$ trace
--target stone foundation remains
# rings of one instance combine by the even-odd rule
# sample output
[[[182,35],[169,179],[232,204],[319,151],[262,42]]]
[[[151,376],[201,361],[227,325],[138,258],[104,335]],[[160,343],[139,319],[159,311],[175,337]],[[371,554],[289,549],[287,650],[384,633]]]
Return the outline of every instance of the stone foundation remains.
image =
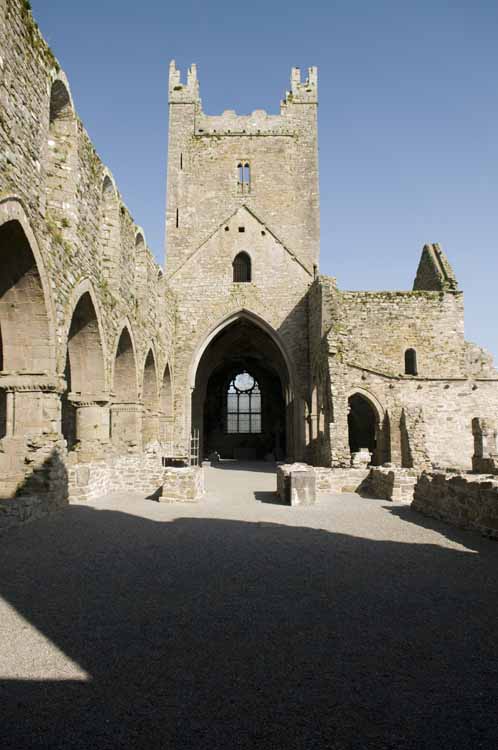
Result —
[[[161,491],[157,499],[159,502],[172,503],[194,503],[199,501],[204,494],[204,475],[202,467],[167,467],[164,471]]]
[[[316,502],[316,479],[313,467],[303,464],[295,463],[293,464],[282,464],[277,466],[277,493],[282,503],[289,506],[312,505]]]
[[[454,474],[442,472],[422,473],[416,485],[412,507],[425,515],[448,522],[458,527],[477,530],[483,535],[498,539],[498,479],[494,476],[463,474]]]
[[[69,502],[77,503],[95,499],[109,493],[122,492],[138,494],[163,502],[197,502],[204,493],[204,477],[202,467],[164,467],[161,456],[141,454],[114,458],[106,461],[77,465],[69,468]]]

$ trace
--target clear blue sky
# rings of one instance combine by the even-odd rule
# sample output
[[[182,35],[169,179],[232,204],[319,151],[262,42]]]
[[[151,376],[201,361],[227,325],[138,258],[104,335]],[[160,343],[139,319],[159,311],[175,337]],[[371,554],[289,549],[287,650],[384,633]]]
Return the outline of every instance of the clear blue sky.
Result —
[[[439,241],[449,256],[466,296],[466,335],[498,356],[498,3],[494,0],[406,0],[309,0],[300,4],[278,0],[252,0],[246,4],[227,0],[142,0],[84,0],[32,0],[34,15],[69,78],[76,107],[98,151],[115,176],[121,192],[136,221],[144,227],[149,245],[162,263],[167,139],[167,80],[169,59],[174,58],[184,71],[191,62],[197,62],[204,110],[211,115],[232,108],[243,114],[259,107],[276,113],[293,67],[319,66],[321,207],[321,272],[335,276],[343,289],[410,289],[423,243]]]

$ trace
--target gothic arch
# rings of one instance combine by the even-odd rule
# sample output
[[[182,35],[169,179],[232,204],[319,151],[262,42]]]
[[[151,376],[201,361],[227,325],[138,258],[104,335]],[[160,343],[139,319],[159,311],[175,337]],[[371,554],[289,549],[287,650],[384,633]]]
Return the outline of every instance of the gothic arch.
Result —
[[[64,233],[71,228],[71,224],[78,224],[78,210],[76,196],[79,166],[78,151],[78,134],[76,117],[67,81],[64,76],[59,76],[52,81],[49,94],[49,119],[46,149],[44,157],[46,184],[47,208],[54,220],[59,223],[60,231]]]
[[[362,388],[352,388],[348,396],[348,437],[351,453],[355,453],[362,448],[367,448],[372,453],[372,464],[376,465],[384,463],[388,449],[388,430],[385,415],[385,411],[376,396],[372,394],[370,390]]]
[[[2,328],[3,366],[5,370],[55,373],[55,317],[53,301],[46,271],[40,249],[21,200],[16,196],[0,198],[0,262],[2,269],[0,276],[0,319]]]
[[[121,238],[118,194],[114,180],[107,168],[103,174],[101,186],[100,207],[100,218],[99,235],[102,265],[104,275],[114,287],[119,286],[121,253]]]
[[[211,342],[222,330],[237,320],[241,319],[245,319],[260,327],[263,331],[269,335],[279,349],[287,367],[289,379],[287,397],[290,398],[296,393],[296,387],[297,379],[294,366],[287,352],[286,347],[279,333],[274,328],[258,315],[244,308],[231,313],[223,318],[199,337],[199,341],[192,357],[187,380],[190,389],[195,388],[195,378],[200,359]]]
[[[118,330],[112,366],[112,375],[111,438],[114,445],[120,450],[139,449],[141,444],[142,432],[142,409],[138,399],[138,379],[136,349],[129,320],[125,320]]]
[[[60,355],[59,364],[60,362],[59,371],[64,369],[64,364],[66,351],[66,347],[70,332],[71,325],[75,311],[82,297],[87,294],[91,302],[95,315],[96,323],[98,328],[99,340],[102,351],[104,367],[104,377],[102,390],[109,391],[108,375],[109,369],[109,358],[106,339],[102,322],[102,311],[91,281],[87,278],[78,283],[72,290],[69,301],[66,307],[65,324],[63,334],[64,347]]]
[[[159,375],[157,363],[157,357],[155,347],[152,341],[147,348],[145,356],[143,359],[141,370],[142,377],[141,382],[141,389],[142,399],[145,400],[145,394],[150,385],[150,381],[146,386],[145,377],[147,368],[149,368],[149,375],[153,370],[156,383],[156,394],[159,399],[159,390],[158,379]],[[150,389],[148,392],[148,396],[150,396]]]
[[[145,234],[142,229],[138,226],[135,236],[135,293],[138,299],[145,296],[147,288],[147,258]]]
[[[138,379],[136,347],[131,325],[127,317],[119,326],[113,353],[111,368],[111,385],[115,400],[130,401],[136,401],[138,398]]]
[[[174,406],[173,399],[173,382],[171,370],[168,362],[166,362],[163,373],[163,376],[160,385],[160,393],[159,397],[160,409],[160,438],[163,443],[171,443],[173,436]]]
[[[352,395],[358,394],[364,397],[368,401],[369,401],[372,407],[378,415],[379,420],[382,420],[384,418],[385,410],[381,402],[374,392],[369,389],[362,387],[354,387],[349,390],[348,395],[348,400]]]
[[[167,360],[163,371],[163,375],[160,386],[160,399],[161,409],[163,413],[169,416],[172,416],[173,410],[173,377],[171,368],[169,363]]]
[[[159,440],[159,396],[158,379],[157,362],[153,347],[150,346],[147,353],[142,370],[143,374],[142,383],[142,398],[144,410],[142,424],[143,441],[144,445],[154,442]]]
[[[268,453],[278,454],[278,458],[300,456],[304,448],[304,406],[296,388],[297,381],[293,364],[279,333],[257,314],[243,308],[229,314],[202,335],[193,353],[187,379],[188,386],[187,401],[190,405],[187,415],[187,435],[191,432],[199,435],[201,455],[219,448],[214,444],[218,442],[228,458],[233,451],[233,457],[262,457]],[[227,369],[233,365],[263,382],[262,403],[267,404],[261,417],[263,428],[246,441],[242,432],[232,439],[222,441],[220,437],[226,431],[221,422],[222,414],[220,388]],[[269,398],[264,393],[271,394]]]
[[[62,431],[69,450],[84,437],[81,428],[82,420],[77,418],[77,410],[84,403],[88,406],[92,403],[107,401],[106,388],[106,360],[103,345],[102,332],[92,288],[88,280],[78,286],[72,296],[69,320],[66,329],[64,374],[67,388],[61,398],[61,419]],[[94,411],[99,408],[94,405]],[[97,430],[91,432],[96,435]]]

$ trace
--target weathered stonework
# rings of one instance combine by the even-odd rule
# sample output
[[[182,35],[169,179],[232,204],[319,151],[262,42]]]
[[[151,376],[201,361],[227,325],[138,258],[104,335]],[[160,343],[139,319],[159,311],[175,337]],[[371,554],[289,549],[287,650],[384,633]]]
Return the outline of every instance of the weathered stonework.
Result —
[[[293,464],[282,464],[277,467],[277,495],[282,503],[290,506],[313,505],[316,500],[316,478],[314,468],[305,464],[295,463]]]
[[[159,502],[174,503],[174,502],[187,503],[198,502],[204,494],[204,475],[202,467],[194,466],[190,467],[167,467],[164,471],[162,479],[162,488],[157,498]]]
[[[310,67],[306,81],[296,68],[278,114],[204,114],[195,65],[184,80],[172,62],[169,79],[169,152],[166,218],[168,251],[164,271],[154,262],[143,232],[124,205],[111,173],[99,158],[75,110],[68,83],[23,0],[0,0],[0,485],[3,513],[20,519],[113,489],[157,490],[162,476],[162,457],[189,464],[217,451],[223,457],[305,462],[353,477],[352,456],[372,456],[372,463],[419,473],[437,467],[471,468],[475,441],[483,439],[482,426],[497,419],[498,375],[488,354],[463,338],[463,296],[449,262],[438,244],[424,246],[412,291],[376,292],[341,291],[333,278],[318,275],[319,213],[317,111],[317,70]],[[241,372],[248,372],[256,384],[255,417],[238,411],[229,429],[228,389]],[[334,483],[318,472],[317,488]],[[173,484],[189,472],[170,475]],[[239,404],[248,394],[233,391]],[[490,452],[474,460],[494,461]]]
[[[446,521],[459,527],[473,529],[486,536],[498,538],[498,480],[492,476],[464,474],[453,474],[442,472],[422,473],[416,485],[412,507],[425,515]]]

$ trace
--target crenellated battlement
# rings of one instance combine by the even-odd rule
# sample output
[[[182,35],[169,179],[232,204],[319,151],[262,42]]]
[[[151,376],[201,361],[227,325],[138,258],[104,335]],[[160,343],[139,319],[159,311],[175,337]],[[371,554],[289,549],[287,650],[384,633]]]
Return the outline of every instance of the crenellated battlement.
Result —
[[[291,73],[291,91],[286,93],[286,97],[282,105],[283,106],[293,103],[305,103],[309,104],[318,102],[318,70],[316,66],[313,66],[308,69],[308,78],[303,82],[301,82],[301,72],[299,67],[293,67]]]
[[[289,249],[310,274],[318,261],[319,245],[319,201],[317,155],[317,67],[309,67],[307,79],[302,82],[300,68],[294,67],[291,72],[290,87],[275,114],[257,108],[249,114],[239,114],[233,109],[227,109],[219,114],[207,114],[202,110],[196,66],[191,65],[186,78],[172,60],[170,65],[169,86],[169,128],[167,200],[168,274],[175,273],[201,244],[231,215],[243,204],[256,215],[264,227],[271,226],[282,245]],[[306,196],[306,200],[296,202],[295,195]]]
[[[302,83],[300,70],[297,66],[291,69],[290,91],[286,92],[285,97],[280,103],[280,114],[270,114],[260,108],[249,114],[240,115],[234,110],[226,110],[220,115],[207,115],[202,110],[196,64],[192,64],[188,70],[186,83],[182,83],[181,72],[173,59],[170,64],[169,77],[169,104],[181,104],[192,103],[196,104],[195,135],[201,136],[288,135],[295,135],[295,123],[292,123],[295,105],[316,105],[318,101],[318,72],[316,67],[309,67],[307,79]]]
[[[197,69],[196,64],[192,64],[187,72],[187,79],[186,83],[182,83],[181,76],[181,71],[177,69],[175,60],[171,60],[169,68],[169,99],[170,103],[186,103],[195,102],[200,104],[199,85],[197,77]]]

